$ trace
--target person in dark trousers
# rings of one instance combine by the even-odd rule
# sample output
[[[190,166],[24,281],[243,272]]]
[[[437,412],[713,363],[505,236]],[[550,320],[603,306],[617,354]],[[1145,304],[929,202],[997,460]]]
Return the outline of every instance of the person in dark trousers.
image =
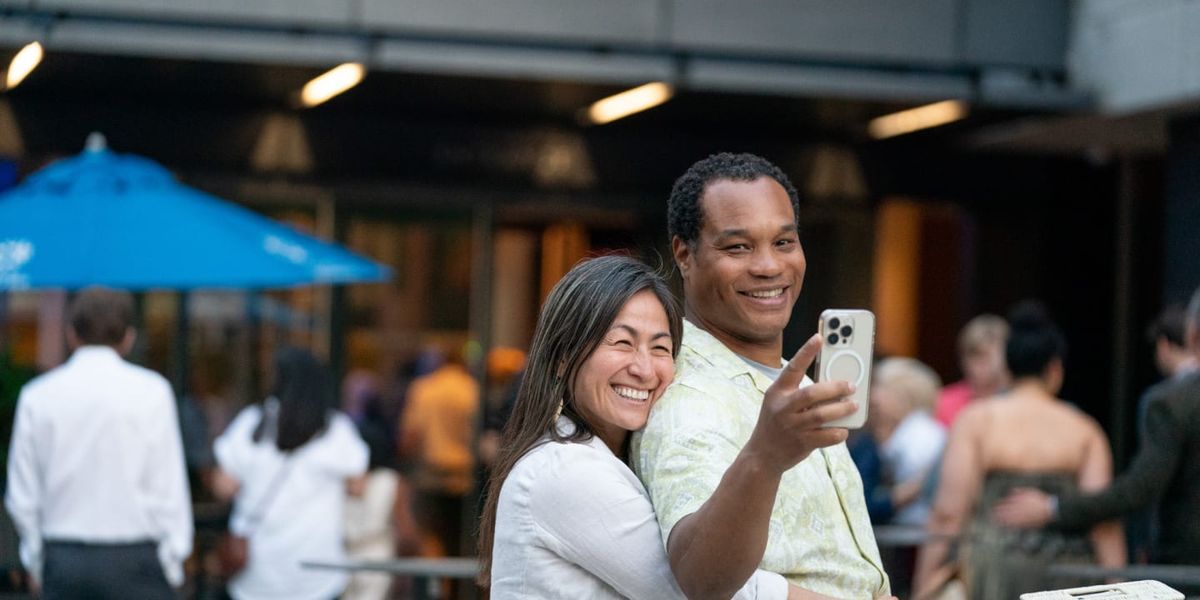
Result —
[[[1193,371],[1152,392],[1145,418],[1145,431],[1139,451],[1128,469],[1106,489],[1098,493],[1055,497],[1030,489],[1016,490],[994,509],[994,517],[998,522],[1013,527],[1040,527],[1047,524],[1064,528],[1083,528],[1159,502],[1159,544],[1151,559],[1157,563],[1191,565],[1200,565],[1200,519],[1195,518],[1200,510],[1200,372]],[[1193,356],[1200,357],[1200,287],[1193,295],[1187,310],[1187,347]]]
[[[123,361],[135,341],[133,300],[130,293],[91,287],[78,294],[71,306],[67,336],[74,353],[66,363],[27,383],[20,395],[9,460],[6,505],[19,532],[21,561],[44,599],[77,598],[173,598],[184,577],[182,563],[192,551],[193,529],[191,507],[176,405],[171,387],[161,375]]]

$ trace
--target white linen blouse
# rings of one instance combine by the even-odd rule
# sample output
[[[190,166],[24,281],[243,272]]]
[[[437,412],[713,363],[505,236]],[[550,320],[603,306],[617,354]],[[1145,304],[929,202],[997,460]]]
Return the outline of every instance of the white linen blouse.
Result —
[[[596,598],[685,599],[671,572],[663,541],[648,495],[634,473],[597,436],[580,443],[557,443],[547,438],[517,462],[503,484],[498,501],[491,578],[491,597],[495,600],[514,598]],[[779,575],[758,570],[735,597],[740,598],[787,598],[787,581]],[[560,432],[574,431],[573,422],[561,416],[557,424]]]

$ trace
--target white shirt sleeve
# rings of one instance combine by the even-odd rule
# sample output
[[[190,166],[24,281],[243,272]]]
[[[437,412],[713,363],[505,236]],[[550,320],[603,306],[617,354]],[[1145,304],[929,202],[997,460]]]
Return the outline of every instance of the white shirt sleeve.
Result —
[[[213,442],[214,455],[218,464],[221,469],[239,481],[243,481],[247,478],[251,464],[251,455],[253,448],[252,434],[261,417],[261,410],[256,406],[248,406],[240,411],[221,434]]]
[[[582,445],[568,444],[565,451],[570,453],[568,467],[543,474],[530,500],[530,509],[548,547],[567,560],[583,568],[604,581],[625,598],[685,598],[670,569],[652,506],[634,477],[616,460],[609,460]],[[788,582],[780,575],[759,570],[734,597],[740,600],[787,598]]]
[[[182,584],[181,564],[191,553],[193,542],[193,525],[190,496],[177,411],[172,390],[164,379],[158,391],[160,411],[153,416],[154,420],[148,428],[152,437],[149,444],[149,450],[156,459],[148,464],[148,472],[144,475],[148,492],[152,503],[149,507],[150,518],[164,534],[160,552],[165,553],[164,559],[180,569],[169,569],[168,578],[174,586]]]
[[[735,595],[734,600],[786,600],[789,590],[789,583],[782,575],[775,573],[758,569]]]
[[[10,448],[5,503],[19,535],[20,541],[19,553],[22,563],[36,582],[41,582],[42,550],[43,542],[41,534],[39,514],[42,497],[42,484],[33,431],[34,409],[24,389],[19,397]]]
[[[620,462],[607,460],[582,444],[569,444],[561,451],[565,453],[563,468],[542,474],[530,499],[530,510],[548,548],[570,562],[588,571],[628,598],[684,598],[666,560],[657,524],[649,501],[619,470]]]

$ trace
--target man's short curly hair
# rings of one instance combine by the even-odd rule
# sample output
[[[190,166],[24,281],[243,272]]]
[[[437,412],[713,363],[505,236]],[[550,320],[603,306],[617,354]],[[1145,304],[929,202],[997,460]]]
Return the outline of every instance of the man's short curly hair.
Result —
[[[748,153],[719,153],[694,163],[674,184],[668,202],[668,229],[671,236],[676,236],[690,245],[697,241],[703,221],[703,213],[700,201],[707,186],[714,181],[725,180],[751,182],[763,177],[770,177],[780,184],[787,193],[792,204],[794,219],[799,220],[799,199],[797,191],[787,176],[776,165],[761,157]]]

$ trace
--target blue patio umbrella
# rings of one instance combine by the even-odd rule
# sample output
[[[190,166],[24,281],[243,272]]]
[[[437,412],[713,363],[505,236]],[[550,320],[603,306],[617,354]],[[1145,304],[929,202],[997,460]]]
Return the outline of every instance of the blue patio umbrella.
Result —
[[[74,289],[94,284],[126,289],[269,288],[386,280],[391,276],[388,268],[338,246],[305,234],[239,206],[178,183],[167,170],[146,158],[113,153],[105,148],[101,137],[94,134],[82,155],[58,161],[27,178],[23,184],[0,195],[0,290],[51,288]]]

